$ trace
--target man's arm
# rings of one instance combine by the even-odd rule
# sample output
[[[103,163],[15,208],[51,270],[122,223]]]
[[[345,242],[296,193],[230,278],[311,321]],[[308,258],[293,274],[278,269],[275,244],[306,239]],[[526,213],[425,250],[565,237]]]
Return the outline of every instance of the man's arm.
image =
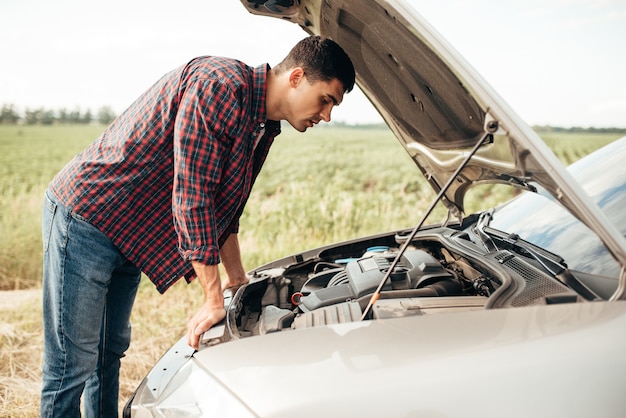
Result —
[[[225,316],[224,302],[218,265],[206,265],[192,260],[192,265],[196,273],[199,282],[202,287],[204,298],[204,302],[200,309],[189,321],[187,325],[188,331],[187,337],[188,345],[196,349],[198,348],[200,335],[222,320]]]
[[[220,255],[227,277],[222,284],[217,265],[206,265],[192,260],[192,264],[203,290],[204,302],[201,308],[188,323],[188,344],[197,350],[199,343],[200,335],[222,320],[225,316],[223,297],[223,289],[241,286],[249,281],[242,264],[237,234],[231,234],[227,239],[220,250]]]
[[[227,239],[220,249],[220,257],[223,264],[226,275],[227,276],[222,283],[222,289],[235,288],[250,282],[247,276],[242,263],[240,249],[238,241],[238,235],[233,232]]]

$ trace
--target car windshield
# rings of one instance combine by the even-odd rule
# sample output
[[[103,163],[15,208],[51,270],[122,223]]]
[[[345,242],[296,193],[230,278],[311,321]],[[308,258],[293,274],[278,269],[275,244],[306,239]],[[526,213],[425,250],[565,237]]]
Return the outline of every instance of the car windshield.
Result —
[[[523,239],[563,257],[569,269],[603,276],[619,278],[620,267],[594,233],[549,196],[545,193],[526,193],[497,209],[489,226],[508,233],[516,233]],[[626,236],[626,166],[626,136],[608,145],[571,165],[568,169],[581,185],[585,191],[598,205],[622,234]]]

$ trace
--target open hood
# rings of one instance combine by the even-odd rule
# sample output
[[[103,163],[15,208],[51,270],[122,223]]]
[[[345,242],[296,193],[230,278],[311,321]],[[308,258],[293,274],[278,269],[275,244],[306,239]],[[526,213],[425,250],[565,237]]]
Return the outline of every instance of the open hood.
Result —
[[[626,264],[626,241],[615,229],[605,215],[590,199],[545,144],[446,41],[412,8],[399,0],[240,0],[251,13],[285,19],[299,25],[309,34],[327,36],[340,44],[352,59],[357,73],[357,84],[382,116],[438,194],[472,150],[481,142],[478,150],[451,183],[441,199],[455,217],[460,218],[464,215],[464,195],[473,184],[488,182],[506,183],[519,188],[534,191],[540,185],[598,235],[623,268]],[[622,269],[621,296],[626,294],[625,277]]]

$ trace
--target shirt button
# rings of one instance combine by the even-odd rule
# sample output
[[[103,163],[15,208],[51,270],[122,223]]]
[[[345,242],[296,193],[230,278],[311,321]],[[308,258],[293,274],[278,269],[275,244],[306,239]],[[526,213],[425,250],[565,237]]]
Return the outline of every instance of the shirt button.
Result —
[[[261,122],[263,123],[260,123],[260,127],[263,128],[265,127],[265,123]]]

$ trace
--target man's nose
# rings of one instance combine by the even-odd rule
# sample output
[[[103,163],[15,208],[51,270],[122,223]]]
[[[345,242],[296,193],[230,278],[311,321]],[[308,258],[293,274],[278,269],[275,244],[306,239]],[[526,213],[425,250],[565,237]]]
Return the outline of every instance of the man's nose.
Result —
[[[320,118],[327,123],[331,121],[331,112],[333,107],[332,106],[326,107],[320,112]]]

